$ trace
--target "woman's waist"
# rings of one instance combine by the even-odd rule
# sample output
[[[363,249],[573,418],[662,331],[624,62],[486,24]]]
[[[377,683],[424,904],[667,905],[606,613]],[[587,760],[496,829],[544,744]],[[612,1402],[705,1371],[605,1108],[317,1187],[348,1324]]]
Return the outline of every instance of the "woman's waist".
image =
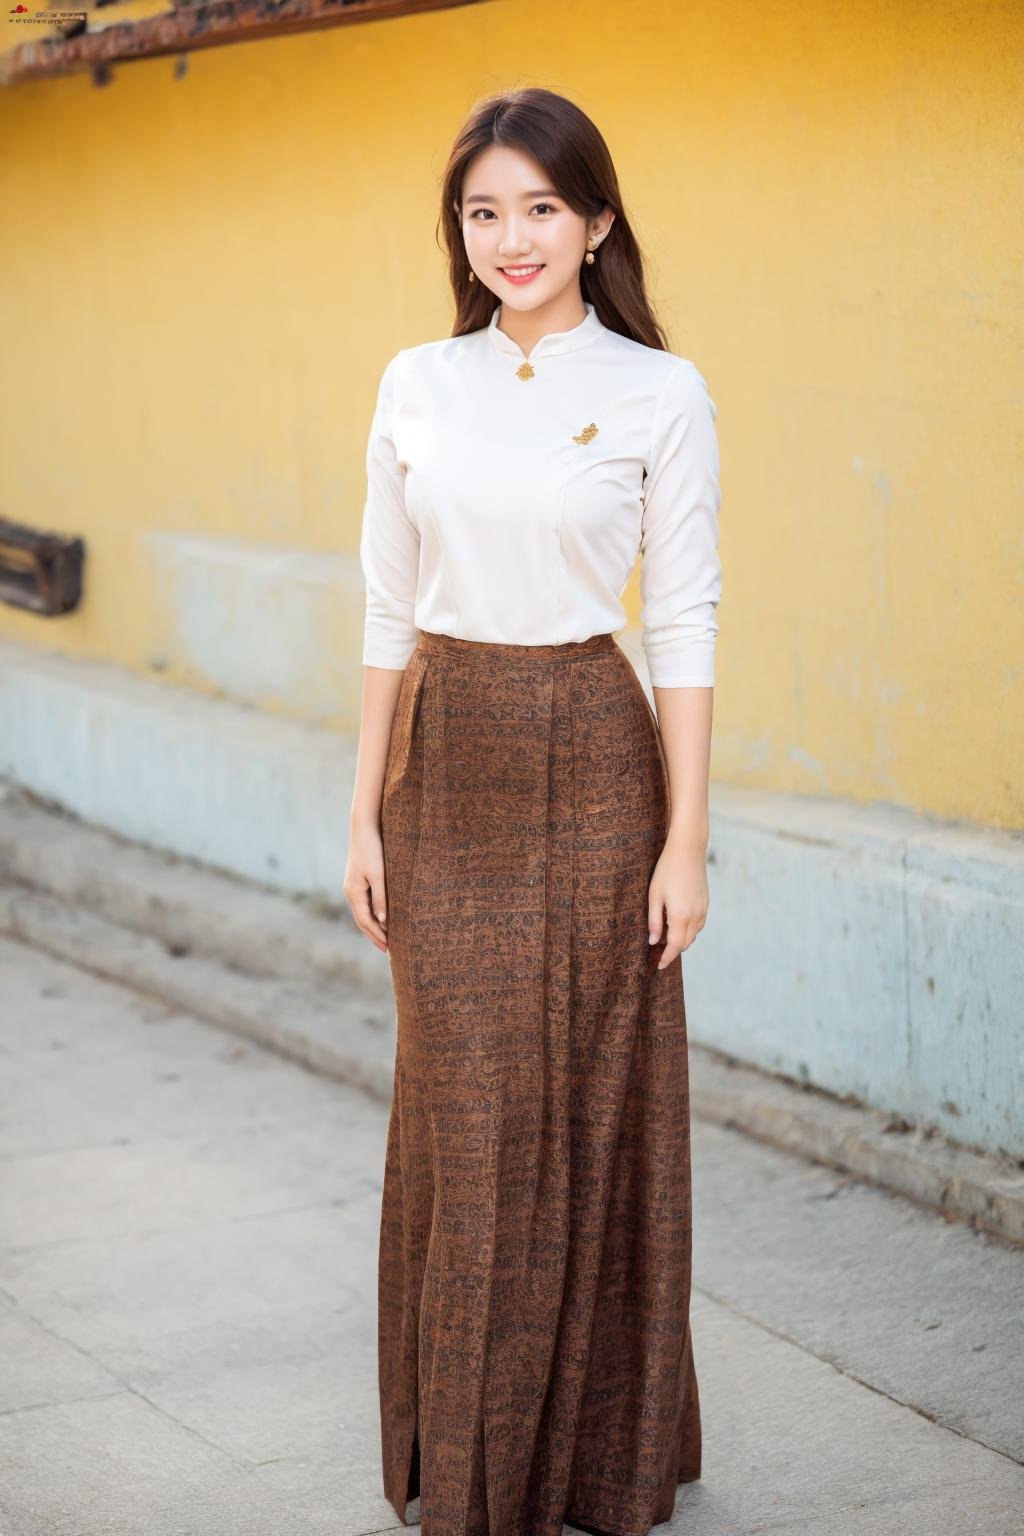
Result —
[[[469,661],[511,660],[525,662],[547,662],[570,661],[579,658],[621,653],[612,632],[600,632],[583,639],[554,643],[539,643],[535,644],[472,639],[429,630],[420,630],[416,650],[431,655],[446,655]]]

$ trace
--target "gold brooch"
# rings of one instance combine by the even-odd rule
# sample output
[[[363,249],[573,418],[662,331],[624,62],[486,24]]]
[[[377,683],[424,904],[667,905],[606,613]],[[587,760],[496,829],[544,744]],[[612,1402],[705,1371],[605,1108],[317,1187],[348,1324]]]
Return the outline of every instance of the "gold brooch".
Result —
[[[598,432],[598,428],[596,424],[592,422],[583,429],[581,433],[577,435],[573,434],[573,441],[580,444],[584,444],[589,443]]]
[[[524,361],[516,370],[516,376],[521,379],[525,380],[531,378],[535,375],[535,371],[528,361]]]

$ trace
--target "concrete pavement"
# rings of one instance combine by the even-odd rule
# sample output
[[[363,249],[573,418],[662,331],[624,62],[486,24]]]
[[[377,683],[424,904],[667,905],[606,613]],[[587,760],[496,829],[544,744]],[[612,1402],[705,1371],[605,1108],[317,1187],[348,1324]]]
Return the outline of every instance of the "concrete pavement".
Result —
[[[0,938],[0,1389],[0,1533],[8,1536],[345,1536],[401,1529],[379,1489],[374,1264],[387,1110],[371,1097],[167,1005],[26,946]],[[1019,1536],[1024,1529],[1024,1251],[717,1124],[694,1123],[695,1269],[693,1324],[704,1419],[704,1468],[701,1482],[681,1487],[668,1536],[938,1536]]]

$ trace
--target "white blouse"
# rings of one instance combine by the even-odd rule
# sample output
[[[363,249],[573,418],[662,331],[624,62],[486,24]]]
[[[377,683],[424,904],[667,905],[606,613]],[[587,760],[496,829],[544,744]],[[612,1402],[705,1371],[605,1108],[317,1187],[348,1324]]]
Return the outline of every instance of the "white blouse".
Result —
[[[421,629],[474,640],[532,645],[568,642],[622,629],[629,619],[621,600],[639,550],[642,640],[652,686],[712,686],[722,570],[718,555],[719,453],[714,421],[718,410],[693,362],[622,336],[604,325],[588,301],[586,318],[572,329],[542,336],[528,355],[499,327],[500,304],[485,328],[400,350],[384,368],[366,454],[367,488],[359,555],[366,588],[363,665],[404,670]]]

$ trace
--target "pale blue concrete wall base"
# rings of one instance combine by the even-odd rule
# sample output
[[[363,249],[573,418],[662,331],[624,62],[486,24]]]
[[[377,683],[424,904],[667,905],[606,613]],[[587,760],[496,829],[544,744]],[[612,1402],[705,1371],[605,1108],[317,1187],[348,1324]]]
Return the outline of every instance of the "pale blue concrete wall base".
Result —
[[[955,1140],[992,1152],[1024,1153],[1024,835],[946,826],[903,811],[752,792],[716,784],[712,788],[710,861],[711,911],[705,929],[683,960],[690,1037],[744,1061],[936,1126]],[[86,664],[0,643],[0,773],[89,822],[137,841],[282,890],[341,902],[355,756],[354,739],[136,677],[104,664]],[[637,660],[626,635],[619,642]]]
[[[157,671],[175,670],[175,676],[198,691],[204,686],[229,699],[317,723],[339,719],[358,723],[362,649],[363,581],[357,554],[311,550],[233,538],[153,531],[140,534],[139,549],[149,580],[146,609],[148,626],[147,661]]]
[[[84,663],[0,643],[0,773],[88,822],[137,841],[282,890],[341,902],[356,744],[354,738],[141,678],[104,663]]]
[[[945,825],[897,808],[856,806],[819,799],[762,793],[715,784],[712,791],[708,922],[683,961],[689,1032],[694,1039],[769,1070],[935,1125],[948,1137],[990,1151],[1024,1155],[1024,835]]]

